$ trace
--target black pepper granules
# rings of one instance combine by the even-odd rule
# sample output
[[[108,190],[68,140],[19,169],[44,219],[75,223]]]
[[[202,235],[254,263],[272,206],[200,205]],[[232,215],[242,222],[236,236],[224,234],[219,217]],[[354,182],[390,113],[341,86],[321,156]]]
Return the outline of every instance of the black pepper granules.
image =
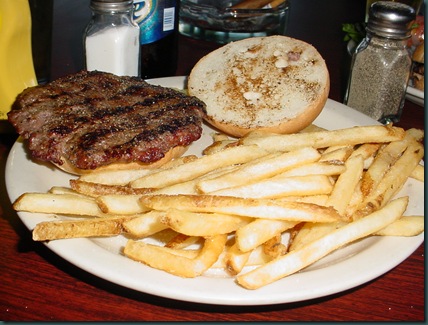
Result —
[[[413,8],[405,4],[388,1],[378,1],[371,6],[366,30],[367,34],[365,38],[357,47],[353,56],[347,91],[345,98],[345,104],[385,124],[399,121],[404,102],[407,85],[410,75],[412,62],[410,52],[406,45],[407,40],[410,36],[410,24],[415,18],[415,12]]]

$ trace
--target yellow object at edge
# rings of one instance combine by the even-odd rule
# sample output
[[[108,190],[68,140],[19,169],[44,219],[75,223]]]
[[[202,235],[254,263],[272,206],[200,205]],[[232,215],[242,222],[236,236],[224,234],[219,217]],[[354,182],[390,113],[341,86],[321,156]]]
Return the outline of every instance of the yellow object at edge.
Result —
[[[7,113],[10,109],[17,95],[26,88],[37,84],[32,57],[31,38],[31,15],[28,0],[0,0],[0,120],[7,119]]]

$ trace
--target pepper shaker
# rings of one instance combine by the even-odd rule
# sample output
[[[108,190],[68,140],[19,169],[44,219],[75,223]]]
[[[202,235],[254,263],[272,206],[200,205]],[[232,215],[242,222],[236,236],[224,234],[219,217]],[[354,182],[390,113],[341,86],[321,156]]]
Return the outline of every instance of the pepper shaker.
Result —
[[[406,45],[411,29],[411,23],[415,18],[415,12],[413,8],[401,3],[389,1],[377,1],[370,7],[365,39],[358,45],[353,55],[347,91],[345,97],[345,104],[363,113],[384,124],[399,121],[404,103],[406,90],[410,75],[412,62],[410,52]]]
[[[85,31],[84,38],[84,43],[86,63],[86,69],[90,71],[95,70],[107,72],[122,76],[139,76],[139,40],[140,30],[138,25],[133,20],[133,0],[91,0],[90,7],[92,11],[92,18]]]

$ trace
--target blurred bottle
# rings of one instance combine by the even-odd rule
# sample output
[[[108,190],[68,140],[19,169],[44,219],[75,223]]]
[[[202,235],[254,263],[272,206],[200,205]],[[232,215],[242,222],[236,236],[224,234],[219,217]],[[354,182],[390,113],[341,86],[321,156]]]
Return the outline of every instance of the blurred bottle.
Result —
[[[31,43],[31,15],[28,0],[1,0],[0,3],[0,96],[0,120],[7,120],[7,113],[10,109],[17,95],[28,87],[37,85],[37,80],[35,74],[33,63]]]
[[[32,30],[31,34],[32,40],[32,51],[35,73],[39,84],[43,84],[50,81],[51,71],[51,60],[52,38],[53,8],[53,0],[29,0],[32,24]]]
[[[171,76],[175,74],[177,66],[178,24],[178,0],[134,0],[134,20],[140,27],[140,52],[141,62],[140,66],[141,72],[141,77],[145,79],[151,78]]]

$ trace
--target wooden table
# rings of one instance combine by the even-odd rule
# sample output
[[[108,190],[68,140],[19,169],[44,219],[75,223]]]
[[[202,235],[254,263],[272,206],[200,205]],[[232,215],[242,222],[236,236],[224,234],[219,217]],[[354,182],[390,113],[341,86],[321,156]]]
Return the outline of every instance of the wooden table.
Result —
[[[207,305],[170,300],[131,290],[100,279],[63,260],[43,245],[32,241],[30,232],[22,223],[12,208],[7,195],[3,176],[7,155],[17,136],[12,133],[2,133],[0,137],[0,241],[1,248],[0,271],[2,278],[0,289],[0,319],[11,321],[64,321],[68,320],[129,321],[312,321],[339,321],[424,320],[424,245],[420,246],[409,258],[392,270],[376,279],[352,289],[322,298],[301,302],[268,306],[255,306],[240,307]],[[340,25],[344,22],[355,22],[363,19],[365,1],[317,0],[294,0],[287,34],[311,43],[317,47],[326,60],[331,76],[331,99],[342,101],[348,61]],[[78,71],[82,67],[79,33],[89,16],[87,6],[88,0],[56,1],[53,38],[52,78]],[[177,75],[186,75],[197,60],[219,45],[180,37],[179,64]],[[424,109],[406,100],[401,122],[397,124],[407,129],[411,127],[424,128]]]

